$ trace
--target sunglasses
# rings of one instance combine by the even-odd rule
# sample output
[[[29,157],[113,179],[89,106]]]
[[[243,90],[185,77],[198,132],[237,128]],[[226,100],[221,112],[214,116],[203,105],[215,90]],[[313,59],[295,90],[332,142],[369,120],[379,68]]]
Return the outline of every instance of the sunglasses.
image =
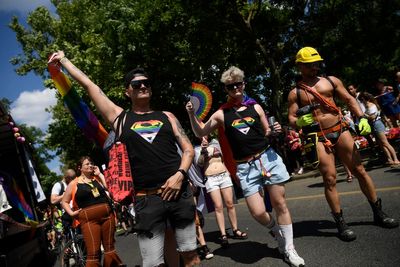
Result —
[[[244,84],[243,80],[242,82],[238,82],[227,85],[225,85],[225,88],[229,91],[231,91],[237,88],[241,88]]]
[[[302,64],[308,68],[318,68],[322,65],[321,64],[320,62],[314,62],[310,63],[304,63]]]
[[[132,88],[138,90],[140,89],[142,85],[147,88],[150,88],[151,86],[150,81],[149,79],[146,79],[142,80],[132,80],[130,83]]]

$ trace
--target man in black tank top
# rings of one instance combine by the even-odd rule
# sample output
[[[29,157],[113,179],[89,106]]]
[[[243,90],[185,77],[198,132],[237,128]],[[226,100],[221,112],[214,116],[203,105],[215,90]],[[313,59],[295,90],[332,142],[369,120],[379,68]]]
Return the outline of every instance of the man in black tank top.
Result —
[[[284,182],[290,178],[281,158],[268,144],[265,138],[271,134],[271,127],[277,132],[281,131],[281,126],[277,123],[269,125],[264,111],[261,106],[244,94],[245,83],[243,71],[236,67],[231,67],[222,74],[221,81],[225,86],[225,90],[228,95],[228,102],[212,115],[206,123],[201,122],[194,113],[193,104],[189,101],[186,106],[193,130],[197,137],[206,136],[218,128],[221,147],[225,164],[232,175],[238,178],[250,212],[257,221],[272,231],[278,242],[279,251],[291,266],[305,266],[305,262],[297,253],[294,247],[292,224],[290,213],[286,204]],[[263,195],[265,190],[269,192],[272,205],[275,210],[277,218],[277,223],[272,215],[266,211]]]
[[[122,133],[121,139],[127,146],[134,182],[136,197],[135,207],[137,223],[135,227],[138,231],[138,238],[144,266],[158,266],[164,264],[164,258],[163,249],[159,247],[163,242],[167,222],[174,228],[177,242],[177,249],[180,253],[186,266],[192,266],[200,263],[196,252],[195,211],[195,206],[192,193],[187,180],[187,172],[193,160],[194,150],[189,140],[176,117],[170,112],[153,111],[150,107],[150,101],[152,93],[150,79],[143,69],[138,68],[131,71],[125,76],[125,94],[132,102],[131,110],[126,112],[126,116],[121,116],[123,128],[117,132]],[[100,88],[66,58],[63,51],[57,51],[51,61],[62,65],[79,84],[86,90],[97,109],[106,121],[116,130],[117,122],[116,118],[125,110],[115,104],[104,94]],[[177,151],[176,144],[178,144],[183,152],[181,157]]]
[[[333,76],[323,77],[318,77],[319,67],[319,62],[323,60],[317,51],[311,47],[304,47],[297,52],[296,59],[296,63],[302,75],[302,81],[297,84],[296,88],[291,91],[288,96],[289,108],[288,116],[291,126],[301,128],[305,128],[315,124],[314,121],[318,123],[318,136],[326,137],[324,132],[342,120],[341,112],[332,107],[336,107],[334,95],[341,99],[359,119],[358,127],[361,135],[369,134],[371,130],[366,117],[357,102],[355,98],[350,95],[345,88],[341,80]],[[351,171],[358,179],[361,188],[368,200],[374,213],[374,222],[379,225],[386,228],[398,227],[398,222],[385,214],[382,210],[381,201],[377,196],[375,186],[372,179],[365,170],[362,164],[360,156],[349,131],[338,129],[339,136],[334,142],[318,141],[316,149],[319,156],[319,168],[324,181],[325,191],[325,196],[330,207],[338,229],[339,237],[345,241],[351,241],[357,239],[354,231],[345,223],[340,205],[339,196],[336,186],[336,176],[335,155],[339,156],[342,162],[351,169]],[[299,114],[297,110],[308,105],[315,107],[306,114]]]

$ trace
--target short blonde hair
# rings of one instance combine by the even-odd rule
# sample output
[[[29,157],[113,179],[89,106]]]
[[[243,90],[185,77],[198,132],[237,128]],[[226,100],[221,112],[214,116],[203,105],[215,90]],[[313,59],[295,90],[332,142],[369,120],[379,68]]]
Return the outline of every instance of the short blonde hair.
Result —
[[[225,84],[230,84],[234,82],[242,82],[244,78],[244,72],[240,69],[238,67],[232,66],[222,74],[220,81]]]

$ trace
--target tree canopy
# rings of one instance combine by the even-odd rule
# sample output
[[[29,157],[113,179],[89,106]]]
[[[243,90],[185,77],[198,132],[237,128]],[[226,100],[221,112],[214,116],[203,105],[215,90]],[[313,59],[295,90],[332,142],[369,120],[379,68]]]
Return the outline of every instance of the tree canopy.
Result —
[[[29,15],[27,28],[23,27],[17,18],[13,18],[10,24],[23,48],[23,54],[15,57],[13,61],[20,75],[32,71],[44,78],[46,86],[52,86],[46,68],[47,57],[56,50],[64,50],[68,58],[102,88],[109,98],[120,106],[128,108],[129,104],[123,95],[123,75],[136,66],[143,66],[151,74],[153,93],[153,107],[175,113],[186,129],[190,129],[185,110],[185,94],[189,94],[192,81],[204,83],[212,90],[214,101],[212,111],[225,101],[225,94],[219,81],[222,71],[234,64],[245,71],[247,85],[245,90],[284,124],[287,119],[287,95],[294,82],[296,71],[294,59],[296,53],[303,45],[317,48],[324,59],[327,73],[341,78],[345,83],[356,83],[363,90],[370,90],[374,81],[382,77],[392,81],[399,66],[400,48],[398,41],[400,36],[400,0],[343,1],[297,0],[287,1],[251,1],[229,0],[203,1],[173,0],[110,0],[52,0],[56,10],[56,15],[43,7],[38,8]],[[72,120],[60,99],[58,105],[52,110],[54,121],[49,127],[47,145],[60,155],[64,164],[74,163],[82,155],[94,155],[100,150],[85,139]],[[86,102],[91,102],[81,88],[75,87]]]

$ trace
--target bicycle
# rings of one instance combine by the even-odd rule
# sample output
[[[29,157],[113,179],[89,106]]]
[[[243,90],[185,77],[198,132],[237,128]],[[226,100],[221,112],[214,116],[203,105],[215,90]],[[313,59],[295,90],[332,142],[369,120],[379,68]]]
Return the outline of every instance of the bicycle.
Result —
[[[78,234],[76,230],[69,226],[67,226],[64,231],[64,235],[63,244],[61,248],[61,252],[60,257],[61,267],[69,267],[73,266],[80,267],[84,267],[86,263],[86,249],[83,238],[82,234]]]

